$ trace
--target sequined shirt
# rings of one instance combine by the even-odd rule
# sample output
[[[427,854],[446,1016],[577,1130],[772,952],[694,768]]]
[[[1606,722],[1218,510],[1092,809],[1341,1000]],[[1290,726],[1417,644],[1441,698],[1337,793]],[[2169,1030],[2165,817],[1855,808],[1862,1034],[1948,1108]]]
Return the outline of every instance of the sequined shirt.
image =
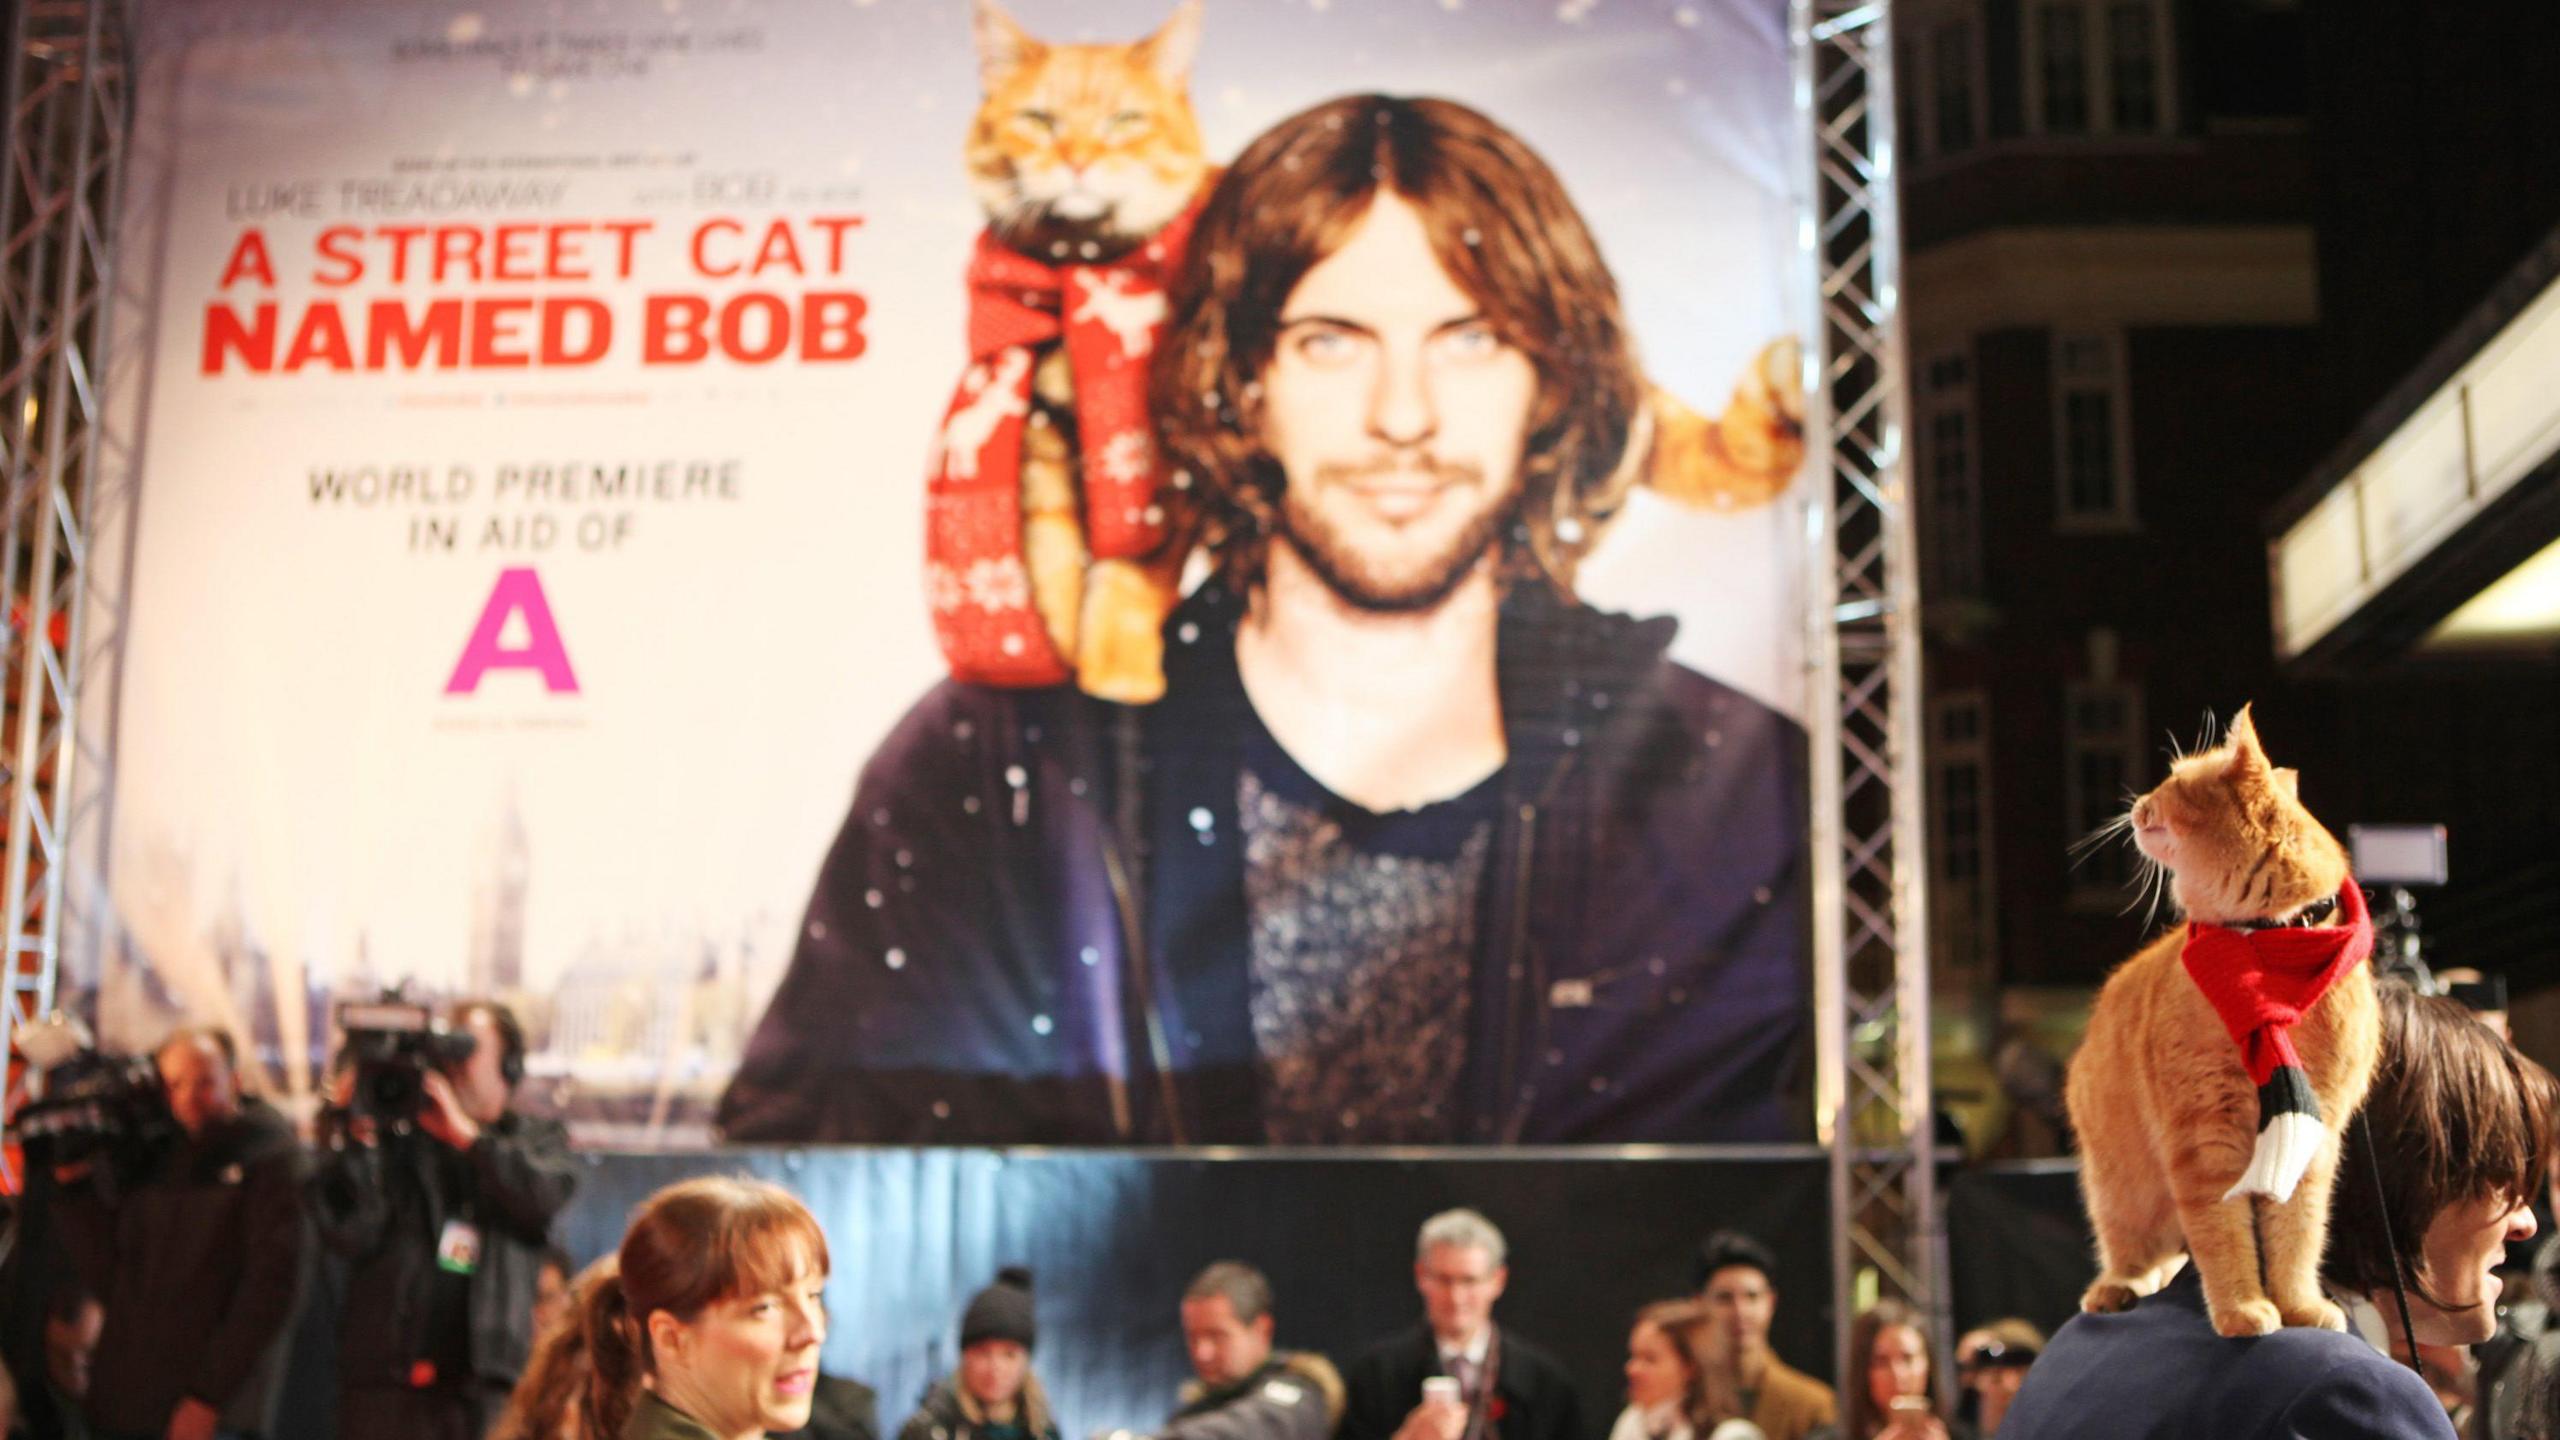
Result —
[[[1238,786],[1250,955],[1249,1009],[1261,1076],[1268,1140],[1281,1144],[1438,1143],[1456,1139],[1457,1094],[1466,1059],[1483,883],[1500,789],[1499,773],[1456,797],[1413,810],[1378,814],[1330,793],[1264,732],[1249,738]]]

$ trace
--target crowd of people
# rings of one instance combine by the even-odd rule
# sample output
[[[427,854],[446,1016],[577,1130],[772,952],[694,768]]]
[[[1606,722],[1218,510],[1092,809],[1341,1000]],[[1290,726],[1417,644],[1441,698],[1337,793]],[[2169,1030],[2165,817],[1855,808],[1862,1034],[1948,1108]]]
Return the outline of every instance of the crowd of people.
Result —
[[[564,1127],[513,1108],[526,1054],[521,1028],[504,1005],[472,1000],[452,1009],[450,1060],[413,1069],[400,1112],[358,1092],[359,1066],[339,1066],[309,1146],[277,1108],[243,1092],[233,1039],[220,1028],[181,1028],[154,1053],[171,1133],[149,1144],[127,1142],[74,1155],[30,1147],[31,1184],[16,1217],[7,1294],[34,1298],[33,1313],[0,1315],[10,1429],[41,1440],[199,1440],[270,1433],[287,1381],[291,1342],[323,1250],[335,1256],[342,1293],[334,1297],[335,1431],[340,1435],[481,1440],[515,1391],[537,1336],[567,1324],[552,1292],[567,1270],[549,1237],[578,1180]]]
[[[221,1030],[180,1029],[154,1055],[176,1134],[139,1164],[36,1156],[45,1184],[21,1211],[15,1288],[44,1296],[41,1322],[9,1349],[12,1430],[42,1440],[192,1440],[271,1433],[288,1374],[291,1333],[319,1255],[335,1256],[333,1428],[342,1436],[468,1440],[802,1432],[822,1440],[879,1440],[880,1405],[868,1386],[816,1370],[828,1252],[824,1230],[786,1191],[735,1179],[698,1180],[661,1192],[638,1211],[620,1248],[579,1272],[549,1236],[578,1176],[561,1126],[514,1110],[525,1046],[504,1006],[469,1000],[446,1017],[462,1053],[418,1074],[412,1114],[393,1118],[342,1064],[306,1146],[277,1109],[242,1092],[236,1055]],[[1143,1432],[1167,1440],[1584,1440],[1600,1420],[1563,1365],[1494,1316],[1509,1279],[1507,1239],[1485,1215],[1461,1208],[1432,1217],[1417,1236],[1413,1271],[1421,1320],[1336,1367],[1321,1354],[1275,1350],[1273,1285],[1242,1262],[1212,1264],[1187,1287],[1177,1316],[1195,1380],[1171,1416]],[[1749,1236],[1719,1231],[1700,1248],[1693,1293],[1649,1306],[1633,1320],[1615,1440],[1803,1440],[1818,1433],[1917,1439],[1964,1432],[1928,1382],[1881,1363],[1846,1405],[1770,1348],[1781,1278],[1773,1252]],[[1031,1362],[1038,1326],[1029,1272],[1005,1270],[959,1316],[959,1363],[896,1429],[897,1440],[1061,1440],[1058,1420]],[[1915,1321],[1878,1310],[1875,1345],[1926,1355]],[[1982,1346],[1991,1374],[2021,1343]]]
[[[176,1138],[137,1169],[94,1157],[53,1161],[18,1219],[23,1289],[33,1220],[59,1258],[26,1331],[7,1327],[12,1432],[94,1440],[203,1440],[268,1432],[309,1258],[323,1246],[343,1261],[336,1332],[336,1434],[397,1440],[741,1440],[769,1434],[880,1440],[882,1411],[870,1388],[820,1371],[830,1247],[823,1225],[786,1189],[740,1178],[699,1178],[663,1189],[637,1209],[619,1247],[578,1273],[547,1237],[577,1178],[560,1126],[514,1112],[523,1045],[503,1007],[469,1001],[450,1016],[469,1053],[423,1073],[413,1118],[391,1122],[340,1073],[308,1149],[273,1108],[240,1094],[233,1054],[218,1031],[180,1030],[156,1054]],[[2025,1320],[1999,1320],[1958,1338],[1950,1384],[1920,1313],[1886,1300],[1855,1317],[1846,1380],[1837,1394],[1771,1348],[1782,1283],[1774,1253],[1750,1236],[1722,1230],[1700,1246],[1691,1292],[1646,1305],[1631,1318],[1611,1440],[2043,1440],[2054,1435],[2560,1438],[2560,1334],[2544,1304],[2500,1304],[2507,1249],[2535,1236],[2534,1194],[2553,1173],[2560,1084],[2456,1004],[2383,985],[2384,1052],[2333,1207],[2325,1275],[2354,1330],[2289,1329],[2255,1342],[2215,1335],[2190,1270],[2122,1314],[2076,1316],[2048,1342]],[[1113,1440],[1583,1440],[1607,1413],[1537,1341],[1495,1318],[1509,1279],[1507,1238],[1484,1214],[1456,1208],[1425,1221],[1413,1247],[1419,1321],[1335,1365],[1321,1354],[1277,1348],[1274,1285],[1241,1261],[1212,1263],[1185,1288],[1175,1317],[1194,1377],[1165,1417]],[[1031,1275],[1004,1270],[957,1316],[958,1363],[896,1428],[896,1440],[1063,1440],[1034,1361],[1039,1329]],[[2557,1240],[2536,1256],[2536,1272],[2560,1273]]]

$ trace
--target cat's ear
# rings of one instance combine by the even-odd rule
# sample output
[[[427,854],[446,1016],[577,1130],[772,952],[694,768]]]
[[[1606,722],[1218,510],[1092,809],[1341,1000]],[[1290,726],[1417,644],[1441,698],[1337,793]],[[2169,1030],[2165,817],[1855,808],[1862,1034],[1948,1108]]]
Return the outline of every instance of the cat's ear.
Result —
[[[1181,0],[1171,15],[1156,32],[1136,45],[1135,57],[1169,85],[1177,89],[1187,88],[1199,41],[1201,14],[1200,0]]]
[[[2278,767],[2271,772],[2275,784],[2287,797],[2298,801],[2298,771],[2292,768]]]
[[[1040,58],[1046,48],[1025,31],[993,0],[975,0],[973,11],[973,29],[979,56],[982,87],[989,95],[1022,67]]]
[[[2264,776],[2271,767],[2258,738],[2249,706],[2245,704],[2232,721],[2225,741],[2232,753],[2226,771],[2226,777],[2234,780],[2253,775]]]

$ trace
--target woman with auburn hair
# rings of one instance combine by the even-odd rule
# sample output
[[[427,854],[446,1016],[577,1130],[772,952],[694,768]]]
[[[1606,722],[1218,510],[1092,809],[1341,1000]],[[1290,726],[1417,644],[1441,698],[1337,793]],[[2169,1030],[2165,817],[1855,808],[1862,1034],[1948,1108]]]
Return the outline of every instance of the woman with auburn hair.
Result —
[[[2386,982],[2376,988],[2382,1035],[2380,1061],[2361,1113],[2347,1131],[2331,1205],[2323,1274],[2334,1299],[2373,1322],[2402,1350],[2409,1335],[2422,1345],[2469,1345],[2494,1334],[2502,1282],[2494,1273],[2507,1241],[2533,1235],[2532,1194],[2542,1179],[2560,1093],[2550,1075],[2457,1003]],[[2060,1329],[2029,1373],[2000,1430],[2001,1440],[2136,1440],[2200,1434],[2242,1440],[2355,1440],[2456,1435],[2427,1382],[2356,1334],[2291,1327],[2255,1339],[2226,1339],[2213,1332],[2192,1264],[2161,1288],[2121,1314],[2080,1314]]]
[[[741,1178],[708,1177],[673,1184],[654,1194],[635,1211],[618,1253],[618,1273],[599,1278],[579,1311],[593,1371],[582,1416],[585,1440],[751,1440],[807,1425],[818,1378],[818,1354],[827,1329],[822,1291],[830,1266],[825,1235],[802,1202],[776,1185]]]
[[[1732,1406],[1711,1407],[1706,1353],[1709,1310],[1694,1299],[1651,1303],[1639,1312],[1629,1337],[1625,1375],[1628,1404],[1611,1429],[1610,1440],[1691,1440],[1731,1412]]]
[[[598,1284],[616,1272],[617,1257],[608,1253],[579,1272],[568,1288],[565,1309],[556,1322],[544,1324],[537,1333],[525,1369],[487,1440],[584,1440],[579,1419],[591,1372],[582,1315]]]

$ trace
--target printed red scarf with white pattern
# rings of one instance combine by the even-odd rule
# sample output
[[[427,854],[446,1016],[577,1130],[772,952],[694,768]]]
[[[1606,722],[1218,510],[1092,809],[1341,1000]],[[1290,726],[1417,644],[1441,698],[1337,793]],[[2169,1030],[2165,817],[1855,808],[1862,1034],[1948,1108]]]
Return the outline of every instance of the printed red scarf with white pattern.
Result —
[[[935,633],[954,679],[1010,687],[1059,684],[1072,676],[1072,658],[1058,654],[1035,606],[1024,554],[1021,464],[1037,347],[1063,339],[1073,378],[1086,548],[1093,558],[1140,559],[1162,542],[1166,527],[1157,499],[1160,476],[1147,402],[1149,362],[1167,313],[1165,291],[1183,255],[1199,207],[1196,203],[1143,245],[1110,262],[1052,265],[1027,257],[982,233],[970,265],[969,366],[956,391],[935,446],[928,483],[926,575]]]

